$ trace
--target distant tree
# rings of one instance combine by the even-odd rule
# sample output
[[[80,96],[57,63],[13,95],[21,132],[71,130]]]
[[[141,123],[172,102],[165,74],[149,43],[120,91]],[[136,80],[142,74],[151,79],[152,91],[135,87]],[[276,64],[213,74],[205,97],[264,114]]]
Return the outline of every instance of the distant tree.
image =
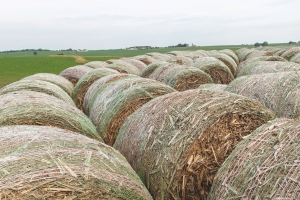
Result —
[[[35,51],[32,53],[35,55],[37,55],[37,52]]]
[[[268,46],[268,41],[267,43],[266,41],[262,43],[262,46]]]
[[[300,43],[300,41],[297,42]]]
[[[253,45],[257,47],[261,45],[257,42]]]
[[[290,41],[289,44],[295,44],[297,42]]]

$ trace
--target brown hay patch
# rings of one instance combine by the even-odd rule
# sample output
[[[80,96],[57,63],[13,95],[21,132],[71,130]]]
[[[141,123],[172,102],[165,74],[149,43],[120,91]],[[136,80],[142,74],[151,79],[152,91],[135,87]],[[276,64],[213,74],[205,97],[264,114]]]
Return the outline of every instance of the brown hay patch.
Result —
[[[50,55],[50,57],[65,57],[74,58],[76,63],[80,64],[84,64],[90,62],[88,61],[84,58],[82,56],[70,55]]]
[[[94,69],[84,65],[80,65],[72,67],[66,69],[62,71],[59,75],[62,76],[70,81],[75,86],[79,79],[85,74],[93,70],[95,70]]]

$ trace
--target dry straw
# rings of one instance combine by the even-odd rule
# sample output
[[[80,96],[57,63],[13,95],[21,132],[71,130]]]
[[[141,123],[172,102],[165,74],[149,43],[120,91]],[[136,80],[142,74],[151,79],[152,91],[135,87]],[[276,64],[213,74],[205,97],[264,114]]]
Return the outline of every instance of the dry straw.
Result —
[[[237,146],[220,168],[214,182],[208,199],[222,200],[223,199],[300,199],[299,185],[300,179],[299,149],[300,137],[300,122],[297,120],[277,119],[266,124],[258,128],[250,135],[249,135],[241,142]]]
[[[239,48],[236,52],[237,55],[240,62],[243,62],[246,58],[251,52],[255,51],[255,49],[253,49],[241,48],[240,50]]]
[[[174,56],[172,57],[166,61],[173,64],[181,65],[190,66],[192,66],[194,62],[191,58],[190,58],[183,56]]]
[[[184,56],[185,54],[185,52],[183,51],[173,51],[165,53],[168,55],[175,56]]]
[[[245,60],[246,60],[257,57],[270,56],[274,56],[274,53],[272,52],[266,51],[262,51],[264,50],[260,51],[256,50],[257,51],[254,51],[248,54]]]
[[[135,65],[119,60],[111,60],[107,62],[112,63],[107,66],[107,68],[113,69],[121,73],[123,73],[139,75],[141,72]]]
[[[121,58],[120,60],[126,63],[132,64],[133,65],[139,69],[141,71],[147,67],[147,65],[139,60],[131,58]]]
[[[247,135],[259,126],[269,120],[274,118],[273,114],[258,102],[241,96],[225,92],[221,92],[197,89],[183,92],[177,92],[159,97],[149,102],[129,117],[121,128],[114,147],[124,155],[134,169],[140,176],[155,199],[205,199],[209,191],[215,175],[221,165],[243,136]]]
[[[211,52],[210,54],[211,56],[216,58],[220,60],[230,69],[231,72],[235,77],[237,66],[236,62],[229,56],[223,53],[220,53],[216,52],[218,53]]]
[[[67,79],[71,82],[72,82],[74,86],[75,86],[79,79],[85,74],[95,69],[92,68],[84,65],[79,65],[77,66],[71,67],[66,69],[62,71],[59,75],[62,76]]]
[[[166,61],[173,57],[173,56],[167,54],[163,54],[155,52],[150,52],[152,53],[147,53],[144,55],[148,55],[159,61]]]
[[[83,64],[85,65],[92,68],[103,68],[108,66],[108,63],[107,63],[103,61],[93,61]]]
[[[87,91],[92,84],[98,79],[108,75],[115,74],[121,74],[117,71],[109,68],[99,68],[89,72],[79,79],[79,80],[74,88],[73,94],[72,96],[75,103],[77,107],[81,110],[82,110],[82,106],[84,97]]]
[[[237,75],[237,77],[241,76],[257,74],[270,73],[275,73],[289,71],[300,71],[300,65],[296,63],[291,62],[271,61],[255,61],[257,62],[252,62],[241,69]]]
[[[195,62],[193,65],[193,67],[195,67],[203,71],[209,75],[212,79],[214,83],[225,84],[227,84],[231,82],[234,78],[234,77],[228,67],[222,62],[218,59],[213,57],[203,57],[195,60]]]
[[[292,57],[291,57],[290,61],[293,62],[300,64],[300,52],[296,54]]]
[[[1,146],[0,151],[1,157],[0,194],[0,199],[107,199],[132,199],[147,200],[152,198],[140,179],[136,174],[123,156],[118,152],[112,148],[100,142],[88,138],[74,132],[53,127],[41,126],[8,126],[0,128],[0,134]]]
[[[226,84],[203,84],[199,86],[199,89],[208,90],[220,91],[224,91],[227,86]]]
[[[299,97],[300,91],[300,72],[296,71],[291,72],[270,73],[262,74],[245,76],[241,76],[233,81],[227,86],[226,91],[236,93],[259,101],[275,113],[277,117],[296,118],[300,118],[300,95]]]
[[[235,61],[237,65],[239,64],[239,60],[237,56],[232,50],[228,49],[222,49],[224,50],[220,50],[219,52],[225,54],[229,56]]]
[[[85,135],[89,137],[103,141],[97,132],[94,126],[91,122],[80,110],[73,106],[57,98],[43,93],[30,91],[19,91],[16,92],[0,95],[0,126],[15,125],[36,125],[53,126],[68,130],[71,130]]]
[[[300,52],[300,47],[293,47],[284,52],[281,56],[286,59],[289,60],[291,59],[289,58],[291,58],[296,54]]]
[[[75,106],[74,102],[70,96],[60,87],[54,84],[47,81],[37,80],[33,80],[27,79],[29,80],[22,80],[15,82],[12,83],[0,89],[0,95],[16,91],[32,91],[44,93],[58,98],[73,106]]]
[[[149,65],[143,70],[142,71],[140,75],[140,76],[145,78],[149,78],[154,71],[158,68],[162,66],[167,66],[171,64],[168,62],[156,62],[154,63],[153,63]]]
[[[49,82],[54,84],[60,87],[61,88],[71,96],[73,91],[74,86],[73,85],[72,83],[63,77],[60,76],[55,74],[47,73],[39,73],[29,76],[26,77],[20,80],[40,80]]]
[[[138,55],[140,56],[131,57],[138,60],[142,62],[147,65],[151,64],[152,63],[159,61],[157,60],[151,56],[147,55]]]

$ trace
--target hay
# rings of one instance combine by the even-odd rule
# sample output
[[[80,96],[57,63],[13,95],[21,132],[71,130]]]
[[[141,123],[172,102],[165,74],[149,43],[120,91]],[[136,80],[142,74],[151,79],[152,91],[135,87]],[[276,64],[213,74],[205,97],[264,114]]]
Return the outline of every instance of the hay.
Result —
[[[247,135],[257,127],[275,117],[272,113],[256,101],[237,95],[225,92],[220,92],[205,90],[190,90],[188,91],[169,94],[157,98],[149,102],[127,119],[121,128],[114,147],[122,153],[127,159],[131,165],[140,176],[155,199],[205,199],[208,193],[214,177],[219,167],[243,136]]]
[[[281,56],[286,59],[289,60],[291,59],[289,58],[291,58],[296,54],[300,52],[300,47],[293,47],[289,49],[283,53],[282,54]]]
[[[98,79],[111,74],[121,74],[117,71],[109,68],[99,68],[101,69],[96,69],[88,73],[81,77],[81,79],[79,80],[74,88],[73,94],[72,96],[75,103],[78,109],[83,110],[82,107],[84,97],[87,91],[92,84]]]
[[[231,82],[234,78],[234,77],[228,67],[222,62],[218,59],[213,57],[203,57],[195,60],[195,62],[193,65],[193,67],[195,67],[203,71],[209,75],[212,79],[214,83],[225,84],[227,84]]]
[[[150,56],[159,61],[166,61],[173,57],[173,56],[167,54],[163,54],[155,52],[150,52],[152,53],[148,53],[144,54]]]
[[[287,52],[287,49],[283,49],[281,50],[276,52],[275,54],[279,56],[281,56],[286,50]]]
[[[154,58],[150,56],[146,55],[140,55],[138,56],[133,57],[131,58],[136,59],[142,62],[147,65],[151,64],[152,63],[157,62],[159,61]]]
[[[167,62],[156,62],[154,63],[153,63],[149,65],[143,70],[142,71],[140,75],[141,77],[145,78],[149,78],[154,71],[158,68],[162,66],[167,66],[171,64]]]
[[[15,125],[36,125],[53,126],[83,134],[87,136],[98,140],[103,141],[97,132],[95,128],[91,122],[80,110],[73,106],[55,97],[45,94],[39,92],[25,91],[16,92],[0,95],[0,126]]]
[[[113,145],[118,134],[118,132],[121,126],[127,118],[130,115],[134,112],[139,108],[149,101],[159,96],[177,91],[159,82],[148,79],[131,81],[127,83],[123,80],[117,82],[109,88],[108,88],[100,94],[98,96],[93,107],[91,116],[92,120],[95,113],[98,120],[99,118],[99,123],[97,127],[96,127],[99,134],[104,139],[105,143],[112,146]],[[129,88],[123,85],[129,84],[130,84]]]
[[[166,61],[173,64],[183,65],[190,66],[192,66],[194,62],[193,61],[192,59],[184,56],[174,56],[172,57]]]
[[[1,158],[1,176],[0,188],[1,192],[0,199],[48,199],[50,200],[59,199],[153,199],[152,198],[140,179],[132,169],[124,157],[118,152],[112,148],[100,142],[88,138],[70,131],[52,127],[40,126],[9,126],[0,128],[0,132],[1,146],[0,150]]]
[[[258,128],[250,135],[240,142],[221,167],[215,179],[208,199],[214,199],[218,200],[223,199],[299,199],[300,194],[299,189],[299,176],[300,170],[299,159],[300,125],[299,121],[281,119],[277,119],[266,124]]]
[[[274,53],[273,52],[265,51],[254,51],[250,53],[249,53],[246,58],[245,60],[246,60],[257,57],[268,56],[274,56]]]
[[[225,54],[221,53],[211,53],[212,55],[212,57],[214,57],[222,61],[230,70],[233,75],[234,76],[235,76],[237,67],[237,65],[233,59],[229,56]]]
[[[236,53],[240,62],[243,62],[246,58],[251,52],[255,51],[255,49],[251,49],[244,48],[237,50]]]
[[[87,91],[84,97],[83,101],[83,105],[82,105],[84,113],[88,115],[89,117],[90,111],[90,105],[92,105],[94,101],[98,94],[99,93],[107,87],[110,86],[110,83],[123,79],[131,78],[130,79],[136,78],[140,78],[139,76],[128,74],[114,74],[112,75],[108,75],[104,77],[99,79],[92,84]]]
[[[227,86],[226,84],[203,84],[199,86],[199,89],[207,90],[220,91],[224,91]]]
[[[209,54],[207,51],[203,50],[197,50],[193,52],[193,53],[202,57],[206,57],[210,55]]]
[[[183,51],[173,51],[165,53],[168,55],[175,56],[184,56],[185,55]]]
[[[120,60],[126,63],[132,64],[133,65],[139,69],[141,71],[147,67],[147,65],[139,60],[131,58],[121,58]]]
[[[74,86],[73,85],[72,83],[63,77],[60,76],[55,74],[47,73],[39,73],[29,76],[26,77],[20,80],[40,80],[49,82],[54,84],[60,87],[61,88],[71,96],[73,91]]]
[[[0,89],[0,95],[16,91],[32,91],[44,93],[55,97],[60,99],[73,106],[75,106],[75,104],[71,97],[66,93],[63,89],[56,85],[47,81],[39,80],[32,80],[28,79],[30,80],[22,80],[15,82],[12,83]]]
[[[141,72],[137,67],[132,64],[124,62],[124,61],[119,60],[115,60],[113,61],[111,60],[107,62],[112,63],[107,66],[107,68],[113,69],[121,73],[125,73],[130,74],[139,75]]]
[[[299,97],[300,91],[300,82],[299,75],[300,77],[300,72],[296,71],[291,72],[270,73],[246,76],[242,76],[236,79],[229,84],[225,90],[231,92],[246,96],[250,98],[255,99],[259,101],[275,113],[277,117],[296,118],[300,118],[300,95]]]
[[[257,62],[252,62],[249,64],[243,67],[237,75],[237,77],[241,76],[257,74],[270,73],[275,73],[289,71],[300,71],[300,65],[296,63],[291,62],[271,61],[255,61]]]
[[[108,63],[107,63],[103,61],[93,61],[83,64],[87,66],[88,66],[88,67],[96,69],[97,68],[104,68],[108,66]]]
[[[62,76],[67,79],[75,86],[79,79],[85,74],[95,69],[92,68],[84,65],[79,65],[77,66],[71,67],[66,69],[62,71],[59,75]]]
[[[292,57],[291,57],[290,61],[293,62],[300,64],[300,52],[296,54]]]
[[[220,50],[219,52],[225,54],[229,56],[235,61],[237,65],[239,64],[239,60],[237,56],[232,50],[228,49],[222,49],[224,50]]]

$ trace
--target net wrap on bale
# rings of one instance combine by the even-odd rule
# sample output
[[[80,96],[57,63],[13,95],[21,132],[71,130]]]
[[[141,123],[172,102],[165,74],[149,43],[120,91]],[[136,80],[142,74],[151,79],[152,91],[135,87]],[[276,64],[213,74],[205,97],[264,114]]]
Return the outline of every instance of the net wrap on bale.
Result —
[[[66,69],[62,71],[59,75],[62,76],[70,81],[75,86],[79,79],[85,74],[93,70],[95,70],[94,69],[85,65],[80,65],[72,67]]]
[[[274,118],[274,114],[257,102],[241,96],[225,92],[202,90],[197,89],[183,92],[177,92],[158,97],[146,104],[127,119],[121,128],[114,147],[122,153],[142,179],[148,189],[155,199],[205,199],[208,193],[218,168],[242,138],[260,125]]]

